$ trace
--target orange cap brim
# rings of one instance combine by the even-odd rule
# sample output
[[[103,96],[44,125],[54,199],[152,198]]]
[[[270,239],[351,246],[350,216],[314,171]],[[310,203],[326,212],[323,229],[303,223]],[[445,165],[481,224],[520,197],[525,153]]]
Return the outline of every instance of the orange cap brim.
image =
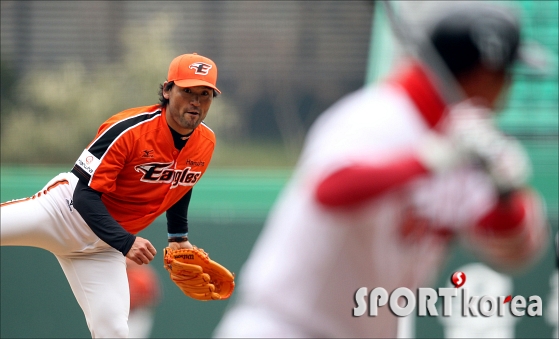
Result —
[[[209,87],[215,90],[219,93],[221,94],[221,92],[217,87],[210,83],[202,80],[196,79],[186,79],[182,80],[178,80],[174,81],[175,84],[180,87],[187,87],[204,86]]]

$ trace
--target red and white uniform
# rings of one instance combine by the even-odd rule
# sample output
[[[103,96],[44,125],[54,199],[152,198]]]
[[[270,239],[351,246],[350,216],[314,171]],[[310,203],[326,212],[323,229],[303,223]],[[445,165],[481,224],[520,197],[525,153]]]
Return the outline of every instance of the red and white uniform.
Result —
[[[126,337],[128,333],[127,323],[130,306],[130,297],[124,252],[132,246],[122,250],[112,247],[98,237],[73,206],[74,192],[79,180],[102,194],[101,198],[113,219],[128,232],[121,231],[131,237],[146,227],[188,193],[200,179],[209,165],[215,144],[215,135],[205,124],[200,124],[192,133],[187,143],[180,151],[175,148],[173,138],[165,117],[165,109],[157,105],[126,110],[108,119],[100,128],[95,138],[78,159],[72,171],[58,175],[33,197],[8,202],[1,204],[1,225],[0,240],[2,246],[30,246],[42,248],[51,252],[56,256],[62,267],[77,300],[85,314],[92,337]]]
[[[248,260],[239,275],[236,303],[225,315],[213,335],[221,337],[396,337],[397,318],[385,307],[380,308],[378,317],[352,317],[356,291],[363,286],[369,289],[383,286],[389,293],[399,287],[407,287],[413,291],[431,284],[446,255],[451,235],[472,226],[491,212],[497,201],[497,195],[489,177],[482,171],[466,165],[443,174],[423,173],[398,186],[390,187],[401,176],[421,165],[409,157],[426,134],[435,129],[445,113],[446,108],[421,68],[414,66],[377,87],[365,87],[339,101],[319,117],[309,132],[300,160],[289,183],[280,195]],[[362,186],[377,186],[378,193],[359,198],[363,191],[354,180],[360,168],[378,167],[378,176],[363,182]],[[346,183],[357,186],[345,196],[335,194],[328,196],[329,184]]]

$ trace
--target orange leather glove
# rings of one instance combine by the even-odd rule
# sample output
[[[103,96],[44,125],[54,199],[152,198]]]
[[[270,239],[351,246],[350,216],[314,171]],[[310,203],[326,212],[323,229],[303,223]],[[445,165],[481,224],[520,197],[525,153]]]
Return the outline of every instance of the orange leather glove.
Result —
[[[169,271],[171,280],[188,296],[194,299],[202,301],[228,299],[233,292],[235,284],[234,281],[234,274],[218,263],[210,259],[207,253],[202,249],[198,248],[173,250],[167,246],[164,250],[164,268]]]

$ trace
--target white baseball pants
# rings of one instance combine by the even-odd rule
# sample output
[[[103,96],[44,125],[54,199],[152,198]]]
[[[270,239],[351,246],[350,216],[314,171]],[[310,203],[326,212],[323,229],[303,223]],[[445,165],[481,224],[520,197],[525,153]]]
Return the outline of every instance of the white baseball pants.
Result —
[[[29,246],[41,248],[51,252],[56,256],[64,272],[74,294],[85,315],[88,326],[93,338],[124,338],[128,336],[129,290],[126,269],[125,257],[118,251],[107,244],[96,236],[72,205],[73,192],[78,180],[72,173],[62,173],[47,183],[43,189],[32,197],[3,203],[1,209],[0,246]]]

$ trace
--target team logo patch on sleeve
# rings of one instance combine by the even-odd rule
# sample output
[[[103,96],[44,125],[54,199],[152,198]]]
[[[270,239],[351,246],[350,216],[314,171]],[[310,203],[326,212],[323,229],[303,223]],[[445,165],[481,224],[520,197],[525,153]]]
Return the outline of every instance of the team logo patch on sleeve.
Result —
[[[147,163],[135,166],[137,172],[144,173],[140,181],[150,183],[160,183],[164,184],[171,183],[171,189],[180,185],[183,186],[193,186],[201,176],[202,172],[191,171],[191,167],[187,167],[181,170],[172,168],[174,162],[166,163],[157,163],[155,162],[151,163]]]
[[[97,158],[87,150],[84,150],[76,162],[76,165],[90,175],[90,176],[93,175],[100,163],[100,160]]]

